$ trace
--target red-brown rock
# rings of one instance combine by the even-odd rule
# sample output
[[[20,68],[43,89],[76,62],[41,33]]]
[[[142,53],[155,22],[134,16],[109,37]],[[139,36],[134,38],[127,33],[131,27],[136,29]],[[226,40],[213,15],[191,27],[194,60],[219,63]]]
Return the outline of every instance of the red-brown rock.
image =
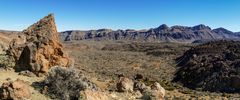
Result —
[[[3,83],[1,88],[0,99],[7,100],[18,100],[29,99],[31,97],[31,93],[29,89],[30,88],[28,84],[27,86],[27,83],[22,80],[18,79],[13,82],[7,82]]]
[[[55,24],[54,17],[52,14],[50,14],[28,28],[22,32],[24,36],[24,42],[20,43],[17,42],[16,39],[10,44],[10,47],[8,51],[8,54],[12,56],[16,62],[16,70],[29,70],[35,73],[46,73],[50,67],[58,65],[61,66],[66,67],[70,66],[71,62],[71,61],[67,55],[64,51],[62,46],[59,40],[57,29]]]

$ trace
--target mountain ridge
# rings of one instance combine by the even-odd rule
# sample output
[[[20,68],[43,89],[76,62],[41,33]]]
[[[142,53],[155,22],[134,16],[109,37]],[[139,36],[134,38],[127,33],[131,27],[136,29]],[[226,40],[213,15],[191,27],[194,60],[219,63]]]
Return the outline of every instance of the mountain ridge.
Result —
[[[69,30],[61,32],[59,32],[60,39],[64,41],[68,41],[91,40],[98,40],[96,41],[105,40],[116,40],[143,41],[151,41],[170,42],[178,42],[197,43],[201,43],[205,41],[217,40],[221,39],[228,40],[240,40],[240,32],[233,32],[227,29],[220,27],[221,28],[212,29],[208,26],[201,24],[194,26],[191,27],[187,26],[175,25],[170,27],[165,24],[163,24],[158,27],[154,28],[138,30],[130,29],[121,30],[123,29],[114,30],[105,28],[101,29],[93,30]],[[7,35],[20,33],[19,31],[1,30],[0,31],[2,33],[6,33]]]
[[[163,24],[158,27],[143,30],[139,30],[129,29],[124,30],[118,29],[120,30],[105,29],[91,30],[87,31],[77,30],[71,30],[60,32],[60,36],[62,40],[66,41],[79,40],[124,40],[145,41],[154,41],[173,42],[193,42],[199,40],[208,40],[225,39],[229,39],[240,40],[240,32],[233,32],[221,27],[220,28],[212,29],[210,27],[203,24],[200,24],[192,27],[176,25],[170,27],[165,24]]]

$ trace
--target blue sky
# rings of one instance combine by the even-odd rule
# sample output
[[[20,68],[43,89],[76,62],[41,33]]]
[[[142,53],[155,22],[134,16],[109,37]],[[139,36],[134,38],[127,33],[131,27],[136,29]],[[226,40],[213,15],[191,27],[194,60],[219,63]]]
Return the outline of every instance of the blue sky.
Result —
[[[118,29],[146,29],[150,28],[157,27],[162,24],[166,24],[170,26],[174,25],[195,26],[193,25],[203,24],[207,25],[213,28],[222,27],[226,28],[232,31],[240,31],[240,0],[0,0],[0,29],[11,30],[23,30],[49,13],[54,13],[59,31],[72,30],[84,30],[105,28]]]

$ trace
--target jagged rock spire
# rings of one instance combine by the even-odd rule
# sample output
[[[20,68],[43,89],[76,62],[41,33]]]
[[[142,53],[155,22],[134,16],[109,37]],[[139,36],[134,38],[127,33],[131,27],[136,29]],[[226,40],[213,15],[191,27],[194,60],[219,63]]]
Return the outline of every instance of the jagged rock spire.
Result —
[[[64,51],[62,46],[60,42],[59,41],[58,34],[53,14],[49,14],[49,15],[45,17],[22,32],[25,36],[26,38],[26,42],[20,45],[9,45],[12,46],[10,52],[10,54],[12,50],[12,55],[15,56],[16,64],[16,69],[21,70],[29,70],[35,73],[46,73],[50,67],[58,65],[61,66],[65,67],[69,66],[71,62]],[[13,53],[16,52],[21,52],[20,55],[13,55],[17,53]]]
[[[22,32],[27,36],[27,40],[28,42],[31,38],[32,37],[37,37],[41,36],[45,38],[50,38],[57,41],[59,40],[58,37],[57,29],[56,26],[54,16],[53,14],[49,14],[49,15],[45,17],[36,23],[32,25]]]

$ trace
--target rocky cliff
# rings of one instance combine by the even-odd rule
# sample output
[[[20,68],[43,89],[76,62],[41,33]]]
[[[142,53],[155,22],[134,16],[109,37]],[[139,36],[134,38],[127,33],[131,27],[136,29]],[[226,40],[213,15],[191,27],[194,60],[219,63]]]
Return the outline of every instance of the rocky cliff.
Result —
[[[80,40],[127,40],[146,41],[150,41],[179,42],[192,42],[202,40],[224,39],[240,39],[240,35],[239,33],[235,33],[223,28],[213,29],[213,30],[209,27],[201,24],[193,27],[180,26],[176,26],[168,27],[168,26],[164,24],[156,28],[152,28],[147,30],[129,30],[131,29],[125,30],[116,30],[106,29],[94,30],[84,31],[76,30],[61,32],[60,35],[61,39],[65,41]]]

